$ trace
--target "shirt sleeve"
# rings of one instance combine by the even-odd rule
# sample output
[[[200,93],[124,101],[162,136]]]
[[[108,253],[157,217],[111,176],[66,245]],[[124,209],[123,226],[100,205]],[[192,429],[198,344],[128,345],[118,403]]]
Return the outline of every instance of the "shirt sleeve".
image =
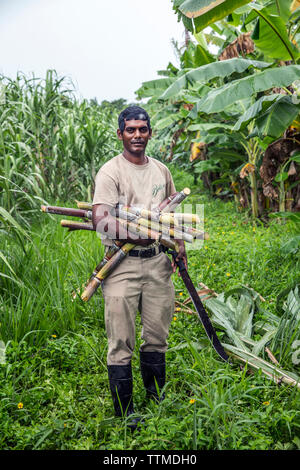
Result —
[[[100,169],[96,175],[95,184],[95,188],[93,200],[93,205],[99,204],[103,204],[115,207],[118,202],[118,189],[115,180],[104,171]]]
[[[168,197],[175,193],[176,191],[173,179],[171,174],[169,171],[168,179],[166,187],[166,197]]]

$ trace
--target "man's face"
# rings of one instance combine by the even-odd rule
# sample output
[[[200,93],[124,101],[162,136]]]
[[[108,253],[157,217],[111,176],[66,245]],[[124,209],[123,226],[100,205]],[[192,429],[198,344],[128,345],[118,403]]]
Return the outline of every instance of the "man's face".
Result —
[[[152,132],[148,127],[147,121],[139,120],[126,120],[125,123],[125,128],[122,134],[119,128],[117,132],[119,139],[123,141],[124,149],[131,153],[136,154],[144,154],[145,149],[147,145],[148,141],[151,136]]]

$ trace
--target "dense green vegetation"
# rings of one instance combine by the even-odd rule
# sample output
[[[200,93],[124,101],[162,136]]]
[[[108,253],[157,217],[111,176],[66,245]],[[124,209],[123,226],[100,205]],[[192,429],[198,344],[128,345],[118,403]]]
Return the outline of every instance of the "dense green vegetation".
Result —
[[[220,361],[208,344],[202,328],[197,318],[188,314],[182,304],[188,296],[178,275],[173,275],[180,309],[175,312],[170,332],[166,392],[167,398],[159,405],[145,403],[143,386],[139,371],[138,354],[138,338],[133,363],[136,411],[145,415],[146,425],[139,433],[129,434],[121,420],[114,420],[106,369],[106,342],[104,329],[103,302],[99,291],[87,304],[72,298],[71,293],[84,283],[103,252],[94,232],[67,233],[59,226],[57,218],[42,215],[38,224],[32,227],[31,240],[26,242],[26,255],[17,241],[6,240],[5,252],[13,254],[10,261],[20,283],[4,277],[1,287],[1,337],[6,345],[6,362],[0,366],[1,423],[0,444],[1,449],[250,449],[299,449],[299,392],[297,388],[285,385],[277,386],[260,372],[253,372],[237,363],[229,366]],[[190,252],[189,259],[190,274],[195,283],[202,282],[219,293],[241,284],[251,286],[266,299],[255,316],[255,322],[269,316],[267,312],[276,313],[276,300],[280,292],[295,285],[299,271],[299,259],[291,255],[283,256],[281,246],[290,236],[290,224],[280,225],[274,221],[267,228],[260,224],[254,229],[250,219],[235,212],[233,204],[211,199],[202,192],[194,196],[194,202],[205,203],[205,227],[211,238],[199,252]],[[192,184],[191,178],[171,167],[177,186]],[[290,350],[287,358],[282,357],[282,365],[292,366]],[[272,350],[281,363],[280,350]],[[219,330],[222,340],[226,342],[226,335]]]

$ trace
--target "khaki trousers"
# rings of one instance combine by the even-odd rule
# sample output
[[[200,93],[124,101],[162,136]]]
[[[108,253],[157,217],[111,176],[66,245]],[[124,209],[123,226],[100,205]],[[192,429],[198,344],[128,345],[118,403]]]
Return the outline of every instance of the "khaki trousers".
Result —
[[[171,261],[165,253],[162,252],[150,258],[132,257],[128,255],[102,283],[102,288],[105,304],[105,321],[108,344],[107,365],[124,365],[130,362],[135,345],[136,334],[135,329],[135,323],[137,311],[141,313],[142,332],[141,336],[143,340],[140,350],[144,352],[165,352],[167,348],[167,339],[170,325],[174,311],[174,303],[175,299],[174,288],[171,278],[172,270]]]

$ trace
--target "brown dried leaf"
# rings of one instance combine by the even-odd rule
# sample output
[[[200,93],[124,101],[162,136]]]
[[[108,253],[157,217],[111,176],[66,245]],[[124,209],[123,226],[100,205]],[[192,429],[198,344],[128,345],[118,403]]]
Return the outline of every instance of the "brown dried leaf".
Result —
[[[244,58],[246,54],[248,54],[254,52],[254,43],[251,38],[250,36],[253,32],[249,32],[239,36],[239,37],[226,47],[220,55],[219,58],[220,61],[230,59],[235,57],[239,57],[241,54]]]
[[[297,172],[296,167],[294,162],[291,162],[288,172],[288,176],[295,176],[293,175],[297,174]]]
[[[240,178],[244,178],[255,171],[255,165],[251,164],[252,163],[248,163],[244,165],[240,172]]]

